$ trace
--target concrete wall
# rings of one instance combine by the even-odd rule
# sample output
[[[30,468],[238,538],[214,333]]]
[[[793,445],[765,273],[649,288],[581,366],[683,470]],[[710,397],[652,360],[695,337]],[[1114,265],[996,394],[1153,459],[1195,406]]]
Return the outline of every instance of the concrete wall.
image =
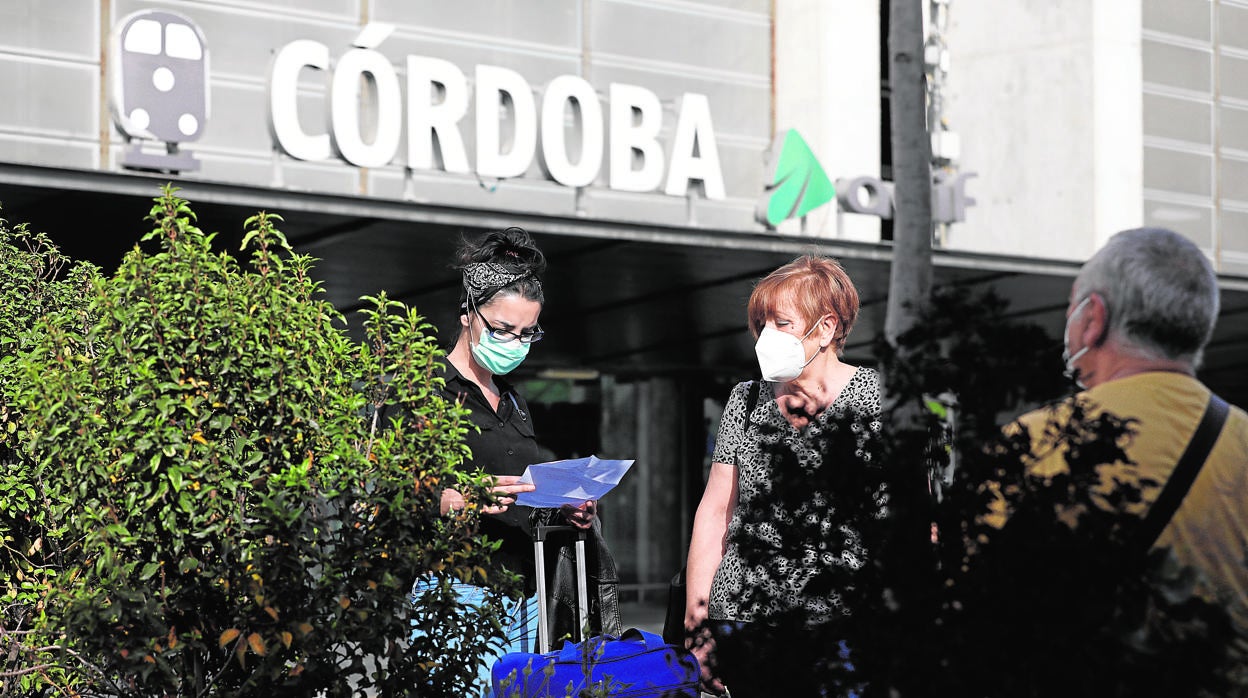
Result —
[[[57,0],[0,1],[0,83],[13,98],[0,101],[0,162],[117,172],[125,145],[108,114],[108,36],[117,21],[137,9],[162,8],[185,14],[203,28],[211,53],[211,115],[202,139],[187,146],[202,164],[201,171],[183,177],[251,186],[560,216],[763,233],[753,214],[764,190],[764,154],[774,134],[792,127],[800,131],[831,178],[879,174],[880,0],[479,0],[453,4],[435,0]],[[967,186],[977,203],[946,238],[953,249],[1050,258],[1085,259],[1112,231],[1144,223],[1171,226],[1198,242],[1224,272],[1248,274],[1248,40],[1248,3],[1243,0],[952,0],[947,42],[951,56],[946,118],[961,138],[961,169],[979,173]],[[603,96],[610,82],[641,84],[663,101],[665,138],[675,126],[675,100],[687,90],[709,96],[728,197],[723,201],[613,191],[600,180],[578,191],[546,180],[535,162],[525,176],[501,181],[405,168],[403,154],[384,167],[361,169],[336,159],[304,163],[276,153],[266,123],[266,71],[274,50],[297,38],[324,42],[336,59],[367,21],[392,22],[397,30],[379,49],[403,75],[403,59],[410,54],[444,58],[470,74],[477,63],[516,69],[537,92],[555,74],[580,75]],[[780,227],[780,234],[876,241],[881,222],[827,205]],[[311,71],[302,71],[301,113],[311,127],[325,121],[326,83]]]
[[[1248,4],[1240,0],[1057,0],[1045,3],[953,0],[948,40],[951,58],[948,122],[962,136],[962,168],[980,173],[969,189],[976,202],[965,223],[954,226],[948,239],[951,248],[1048,258],[1085,259],[1117,230],[1146,224],[1173,228],[1202,246],[1221,273],[1248,274],[1248,87]]]
[[[1147,223],[1174,228],[1199,244],[1224,273],[1248,274],[1248,3],[1236,0],[1144,0],[1142,28],[1144,127],[1144,212]]]
[[[1110,232],[1142,223],[1142,136],[1139,25],[1139,0],[1055,0],[1041,3],[992,0],[954,0],[947,39],[951,57],[947,116],[951,127],[962,136],[962,169],[980,174],[968,187],[977,204],[969,210],[967,222],[953,226],[949,238],[950,248],[1049,258],[1083,259],[1090,255]]]
[[[210,113],[201,140],[184,146],[201,162],[201,170],[183,177],[243,185],[562,216],[760,232],[752,214],[762,187],[763,153],[770,139],[770,0],[472,0],[466,3],[437,0],[260,0],[244,3],[233,0],[6,0],[0,4],[0,85],[21,98],[0,102],[0,162],[118,172],[125,140],[110,122],[107,105],[109,33],[119,20],[138,9],[161,9],[184,14],[203,30],[209,50]],[[431,56],[452,62],[471,79],[475,64],[502,66],[522,74],[540,100],[542,87],[556,75],[576,75],[591,83],[605,109],[608,84],[621,81],[653,91],[664,108],[659,141],[668,141],[675,130],[680,96],[687,92],[707,95],[726,189],[725,200],[614,191],[605,185],[606,164],[597,182],[577,190],[545,179],[536,160],[524,177],[483,181],[474,175],[405,169],[406,134],[394,162],[365,170],[338,160],[303,162],[275,152],[267,122],[267,72],[273,52],[295,39],[311,39],[327,45],[335,62],[369,21],[393,24],[397,30],[378,47],[404,80],[406,55]],[[308,132],[323,131],[327,109],[326,73],[306,69],[300,72],[300,120]],[[471,106],[460,127],[471,155],[475,111]]]
[[[1142,223],[1142,153],[1140,8],[1138,0],[1056,0],[1046,3],[952,0],[947,40],[951,61],[946,97],[946,120],[961,139],[961,170],[979,173],[966,188],[977,204],[968,210],[968,221],[953,225],[947,239],[949,248],[1034,257],[1080,259],[1090,255],[1110,232]],[[798,128],[832,177],[880,174],[879,56],[880,6],[878,1],[847,3],[787,0],[776,5],[776,129]],[[781,232],[878,241],[879,219],[842,213],[828,207],[812,212],[803,228],[790,221]]]
[[[879,0],[855,0],[851,2],[829,2],[825,0],[783,0],[775,4],[775,131],[798,129],[832,180],[880,174],[880,127]],[[791,220],[779,226],[780,233],[870,241],[879,241],[880,219],[870,216],[838,213],[835,202],[810,212],[805,222]]]
[[[0,102],[0,161],[29,162],[59,167],[96,168],[100,161],[100,132],[107,127],[101,120],[100,34],[99,3],[95,0],[68,0],[52,3],[29,0],[8,0],[0,4],[0,84],[7,94]]]

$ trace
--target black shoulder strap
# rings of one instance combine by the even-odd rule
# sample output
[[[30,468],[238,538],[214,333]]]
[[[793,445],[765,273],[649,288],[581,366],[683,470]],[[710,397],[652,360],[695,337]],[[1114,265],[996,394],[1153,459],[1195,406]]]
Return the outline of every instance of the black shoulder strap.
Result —
[[[1195,432],[1159,496],[1148,512],[1139,530],[1138,541],[1142,553],[1150,549],[1182,503],[1208,456],[1224,425],[1229,412],[1229,407],[1225,400],[1213,393]]]
[[[748,391],[747,396],[745,416],[745,423],[748,424],[749,418],[756,406],[760,397],[761,385],[761,381],[756,380],[751,382],[751,385]]]

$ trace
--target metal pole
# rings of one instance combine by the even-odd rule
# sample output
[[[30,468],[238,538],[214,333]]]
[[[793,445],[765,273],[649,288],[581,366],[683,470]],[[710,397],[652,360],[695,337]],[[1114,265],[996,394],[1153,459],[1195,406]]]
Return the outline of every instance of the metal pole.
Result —
[[[576,552],[577,584],[578,616],[578,640],[584,640],[589,621],[589,603],[587,585],[586,554],[586,531],[578,531],[578,536],[575,544]]]
[[[538,629],[538,647],[539,653],[544,654],[548,652],[550,647],[549,629],[547,625],[547,608],[544,557],[544,545],[545,531],[539,525],[534,542],[535,550],[537,594],[539,608]]]

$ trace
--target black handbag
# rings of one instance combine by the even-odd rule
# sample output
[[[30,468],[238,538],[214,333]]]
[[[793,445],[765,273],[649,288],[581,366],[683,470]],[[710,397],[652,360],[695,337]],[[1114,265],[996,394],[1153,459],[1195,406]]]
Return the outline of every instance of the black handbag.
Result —
[[[684,624],[687,601],[686,578],[684,577],[687,569],[683,568],[673,576],[669,585],[669,596],[662,636],[665,642],[679,646],[683,646],[687,635]],[[754,410],[760,398],[761,381],[752,381],[747,393],[745,413],[747,417],[745,426],[748,427],[748,418]]]
[[[669,594],[667,608],[662,635],[664,642],[683,648],[686,635],[684,625],[686,606],[686,592],[685,571],[682,567],[672,578],[669,585]]]

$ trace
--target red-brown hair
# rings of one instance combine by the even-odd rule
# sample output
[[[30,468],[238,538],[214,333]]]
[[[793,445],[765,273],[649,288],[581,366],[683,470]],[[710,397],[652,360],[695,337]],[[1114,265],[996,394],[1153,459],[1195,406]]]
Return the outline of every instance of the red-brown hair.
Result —
[[[768,320],[775,317],[781,305],[790,305],[805,322],[807,329],[824,316],[831,315],[835,318],[837,327],[834,339],[834,349],[840,353],[857,317],[860,302],[858,293],[848,275],[837,261],[829,258],[804,255],[772,272],[755,286],[747,305],[748,325],[756,339]]]

